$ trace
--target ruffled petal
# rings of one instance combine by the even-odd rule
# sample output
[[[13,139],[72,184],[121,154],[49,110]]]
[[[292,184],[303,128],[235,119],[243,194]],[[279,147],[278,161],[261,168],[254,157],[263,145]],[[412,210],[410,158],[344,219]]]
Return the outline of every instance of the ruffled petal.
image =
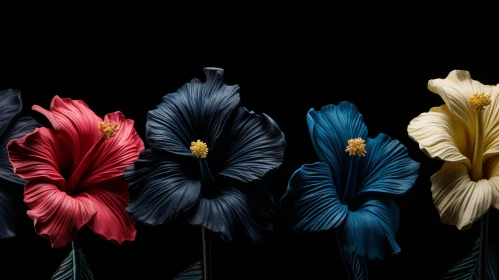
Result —
[[[491,97],[491,104],[485,108],[483,114],[485,138],[484,139],[484,160],[496,155],[499,155],[499,85],[494,86],[490,86],[484,85],[485,94],[489,94]]]
[[[15,228],[17,215],[15,207],[15,203],[14,199],[18,199],[21,200],[22,196],[22,192],[19,197],[14,196],[15,190],[10,186],[5,186],[0,184],[0,239],[5,238],[9,238],[15,236]]]
[[[485,162],[484,166],[483,164],[484,170],[484,176],[485,178],[489,178],[488,181],[491,186],[493,194],[493,199],[492,204],[494,208],[499,209],[499,156],[494,156]]]
[[[348,140],[355,138],[359,138],[366,139],[368,131],[363,121],[363,117],[352,103],[348,102],[341,102],[338,106],[330,105],[322,107],[320,111],[310,110],[307,115],[308,126],[314,148],[321,161],[326,162],[333,171],[333,177],[334,185],[340,187],[345,185],[348,178],[349,166],[349,155],[345,150],[348,145]]]
[[[291,219],[294,226],[294,230],[299,231],[312,232],[329,230],[331,228],[335,228],[342,224],[346,216],[348,210],[347,206],[341,203],[333,183],[333,176],[329,167],[326,163],[319,162],[312,164],[305,164],[293,174],[289,181],[288,188],[281,200],[281,206]]]
[[[88,224],[97,213],[97,209],[87,194],[83,193],[72,197],[61,191],[53,184],[43,183],[38,183],[33,181],[26,184],[24,195],[24,202],[28,205],[31,210],[27,211],[28,216],[33,219],[36,232],[40,235],[50,240],[53,247],[58,248],[63,247],[76,238],[78,233],[84,226]]]
[[[65,190],[65,180],[61,174],[59,166],[64,167],[67,163],[67,151],[63,149],[63,145],[52,130],[45,128],[36,128],[35,131],[26,135],[20,139],[10,141],[7,147],[9,158],[14,169],[15,174],[25,180],[31,180],[36,179],[56,185],[61,190]]]
[[[393,140],[388,136],[384,134],[379,134],[375,139],[368,138],[366,144],[367,156],[360,161],[358,175],[358,193],[363,195],[368,194],[381,194],[400,195],[406,193],[414,184],[417,178],[420,164],[412,160],[409,156],[407,148],[397,140]]]
[[[430,178],[432,185],[431,189],[434,203],[440,214],[441,222],[447,224],[456,225],[457,228],[466,230],[488,210],[493,201],[493,193],[490,183],[484,179],[477,182],[472,181],[469,176],[467,167],[463,164],[446,162],[441,169]]]
[[[21,138],[27,134],[33,132],[35,128],[40,126],[33,118],[29,117],[25,117],[23,118],[17,119],[4,135],[0,139],[0,178],[15,183],[19,184],[23,184],[26,182],[18,176],[14,174],[13,168],[8,157],[8,154],[6,146],[10,140],[17,139]]]
[[[284,135],[276,124],[270,117],[265,114],[258,115],[252,111],[248,112],[246,108],[243,107],[238,109],[230,132],[228,136],[230,140],[229,155],[224,170],[219,175],[230,177],[244,183],[262,179],[270,172],[276,170],[282,165],[286,144]]]
[[[101,138],[99,134],[98,125],[102,120],[91,110],[86,103],[81,100],[74,100],[67,98],[62,98],[55,96],[52,101],[49,111],[35,104],[32,109],[44,115],[51,123],[54,130],[59,136],[63,138],[65,145],[69,147],[72,158],[72,168],[71,172],[72,174],[83,158],[93,145]]]
[[[410,138],[419,143],[420,149],[426,153],[429,157],[451,162],[459,162],[471,167],[470,159],[473,155],[473,147],[469,142],[474,136],[470,137],[466,131],[465,123],[455,116],[449,109],[447,105],[439,107],[434,107],[427,113],[422,113],[411,121],[407,129]]]
[[[18,90],[8,89],[6,90],[0,91],[0,106],[1,110],[0,117],[0,137],[4,135],[14,117],[18,115],[21,112],[22,108],[21,94]]]
[[[201,185],[200,178],[196,178],[193,174],[193,167],[198,168],[197,160],[189,158],[186,160],[191,160],[190,164],[181,164],[174,161],[165,155],[160,155],[153,152],[151,148],[141,152],[139,158],[135,161],[134,166],[127,168],[124,173],[127,182],[129,187],[130,197],[130,202],[127,209],[133,219],[140,222],[153,225],[163,224],[172,220],[181,214],[187,211],[198,203],[201,192]]]
[[[204,70],[207,77],[206,82],[202,83],[198,79],[194,79],[179,89],[174,93],[168,94],[163,97],[163,102],[159,104],[155,110],[149,111],[146,126],[146,138],[149,145],[153,148],[181,155],[192,156],[190,149],[191,142],[199,139],[207,144],[210,152],[213,150],[214,144],[221,133],[227,120],[232,112],[239,105],[239,85],[230,86],[223,84],[223,70],[216,68],[205,68]]]
[[[94,146],[90,149],[80,163],[78,167],[72,176],[68,185],[82,189],[123,176],[123,172],[126,167],[133,165],[134,160],[138,158],[140,151],[144,149],[144,145],[137,133],[134,127],[134,122],[128,119],[120,112],[115,112],[105,116],[104,122],[114,124],[118,124],[119,130],[115,136],[106,140],[103,138],[96,142]]]
[[[102,237],[113,242],[120,244],[126,241],[134,241],[136,234],[135,224],[125,210],[125,209],[129,201],[129,194],[127,185],[123,178],[116,178],[113,180],[88,188],[85,192],[94,204],[97,213],[92,221],[88,225],[91,230]]]
[[[391,249],[392,254],[396,254],[400,252],[400,248],[395,239],[395,235],[399,225],[399,209],[391,199],[386,200],[370,200],[366,202],[355,212],[349,211],[345,220],[344,226],[340,227],[341,235],[345,244],[345,248],[348,252],[355,253],[370,259],[384,259],[386,249]]]
[[[243,191],[242,189],[233,187],[222,191],[213,198],[201,198],[199,205],[193,214],[190,219],[191,224],[201,226],[213,232],[220,234],[222,238],[232,240],[234,231],[238,226],[242,226],[244,230],[253,241],[258,241],[262,240],[262,232],[270,230],[271,226],[268,222],[262,222],[261,217],[269,217],[273,212],[271,207],[273,202],[269,193],[264,194],[250,190]]]

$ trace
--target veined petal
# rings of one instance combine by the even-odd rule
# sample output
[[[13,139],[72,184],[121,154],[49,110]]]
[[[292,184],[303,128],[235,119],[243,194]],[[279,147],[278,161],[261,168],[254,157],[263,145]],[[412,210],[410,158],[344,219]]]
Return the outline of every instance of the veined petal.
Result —
[[[281,200],[281,206],[288,214],[292,220],[294,226],[294,230],[299,231],[312,232],[329,230],[331,228],[335,228],[342,224],[346,216],[348,210],[347,206],[341,203],[333,183],[333,176],[330,168],[326,163],[320,162],[312,164],[305,164],[293,174],[289,181],[288,188]]]
[[[339,187],[344,186],[348,178],[349,166],[349,155],[345,150],[348,145],[348,140],[355,138],[359,138],[366,139],[368,131],[363,121],[363,117],[352,103],[348,102],[341,102],[338,106],[332,105],[323,106],[320,111],[310,110],[307,115],[308,126],[314,148],[321,161],[326,162],[333,171],[333,180],[335,185]]]
[[[0,178],[15,183],[19,184],[23,184],[26,182],[18,176],[14,174],[11,162],[9,161],[8,154],[6,146],[10,140],[22,138],[24,136],[28,133],[33,132],[35,128],[40,126],[33,118],[29,117],[26,117],[15,120],[14,122],[5,134],[0,137]]]
[[[95,216],[88,225],[92,231],[104,238],[120,244],[126,241],[134,241],[136,234],[135,224],[125,210],[126,206],[128,205],[129,199],[128,187],[123,178],[116,178],[114,179],[100,184],[87,189],[85,192],[93,203],[97,212]]]
[[[346,217],[344,224],[340,229],[341,234],[345,243],[345,248],[348,252],[355,253],[370,259],[383,259],[385,255],[385,249],[391,249],[392,254],[396,254],[400,252],[400,248],[395,239],[395,234],[399,224],[399,209],[391,199],[385,200],[370,200],[366,202],[355,212],[349,211]]]
[[[491,104],[485,108],[483,114],[485,138],[484,139],[484,160],[499,154],[499,85],[493,86],[489,86],[485,85],[483,86],[485,93],[491,96]]]
[[[244,230],[253,241],[258,241],[262,239],[262,232],[270,230],[271,226],[267,221],[262,221],[261,218],[269,217],[272,213],[271,205],[274,205],[268,193],[264,194],[250,190],[243,192],[242,188],[236,188],[232,187],[222,191],[216,196],[212,198],[201,198],[199,205],[193,214],[190,219],[191,224],[201,226],[213,232],[218,233],[225,239],[232,240],[234,231],[237,226],[242,226]]]
[[[16,197],[15,192],[16,190],[11,186],[5,186],[0,183],[0,239],[7,238],[15,236],[15,226],[16,222],[17,214],[15,210],[16,205],[15,199],[21,199],[22,195],[21,192],[19,197]]]
[[[62,190],[65,190],[65,180],[62,176],[59,167],[67,166],[67,151],[63,149],[64,147],[53,131],[47,128],[36,128],[35,131],[26,135],[20,139],[10,141],[7,147],[9,158],[14,169],[15,174],[28,181],[34,179],[43,180],[48,183],[54,184]]]
[[[471,167],[470,159],[473,155],[473,147],[468,139],[474,139],[475,135],[470,136],[466,131],[465,123],[455,116],[449,109],[447,105],[439,107],[434,107],[427,113],[422,113],[411,121],[407,129],[410,138],[419,143],[420,149],[424,151],[429,157],[451,162],[459,162]]]
[[[477,182],[472,181],[469,176],[467,167],[463,164],[446,162],[440,170],[434,174],[431,178],[432,185],[431,190],[435,206],[439,212],[442,223],[456,225],[457,228],[466,230],[488,210],[493,201],[493,193],[490,183],[484,179]]]
[[[72,168],[71,173],[73,173],[82,159],[90,149],[101,137],[99,134],[98,123],[102,121],[100,117],[96,116],[94,112],[90,109],[86,103],[81,100],[74,100],[67,98],[62,98],[55,96],[52,101],[49,111],[35,104],[32,109],[42,114],[50,121],[55,132],[63,138],[65,145],[69,147],[72,158]]]
[[[193,161],[188,164],[181,164],[174,161],[166,155],[160,155],[156,153],[150,148],[141,152],[139,158],[135,161],[134,166],[127,168],[124,173],[127,182],[129,187],[130,197],[130,201],[127,210],[133,219],[147,224],[154,225],[162,224],[170,221],[190,209],[198,203],[201,193],[201,185],[200,178],[196,178],[193,174],[192,167],[198,168],[199,165],[196,159],[187,158]]]
[[[488,181],[491,186],[493,194],[494,194],[493,199],[492,206],[493,204],[494,208],[499,209],[499,156],[494,156],[485,162],[484,166],[483,164],[484,170],[484,174],[485,178],[489,178]]]
[[[232,112],[239,105],[239,85],[230,86],[223,84],[223,70],[216,68],[204,68],[207,77],[206,82],[202,83],[198,79],[194,79],[179,89],[174,93],[168,94],[163,97],[163,102],[159,104],[155,110],[149,111],[146,126],[146,138],[149,145],[153,148],[181,155],[192,156],[190,149],[191,142],[199,139],[207,144],[211,153],[215,142],[220,135],[227,120]]]
[[[104,122],[114,124],[118,124],[119,130],[114,137],[107,140],[101,139],[90,149],[79,164],[70,181],[72,186],[77,184],[77,188],[84,188],[107,181],[113,180],[114,178],[121,177],[125,168],[132,165],[134,161],[138,158],[140,151],[144,150],[144,145],[137,133],[135,129],[133,120],[128,119],[120,112],[115,112],[105,115]]]
[[[26,184],[24,195],[24,202],[29,206],[31,210],[27,211],[28,216],[33,219],[36,232],[40,235],[50,240],[53,247],[63,247],[76,238],[78,232],[86,225],[87,225],[96,214],[97,210],[94,204],[87,195],[83,193],[72,197],[61,191],[53,184],[39,183],[31,181]]]
[[[282,165],[286,143],[284,135],[274,121],[268,116],[264,114],[258,115],[252,111],[248,112],[246,108],[242,107],[237,112],[230,132],[228,136],[230,140],[229,155],[225,168],[219,175],[230,177],[244,183],[262,179],[270,172],[277,169]]]
[[[22,108],[21,94],[18,90],[9,89],[0,91],[0,106],[1,110],[0,117],[0,137],[5,133],[12,120],[21,112]]]
[[[409,157],[407,148],[397,140],[393,140],[388,136],[384,134],[379,134],[375,139],[368,138],[366,142],[366,149],[369,153],[360,162],[357,181],[359,186],[358,193],[363,194],[382,194],[401,195],[408,191],[414,184],[417,178],[420,164],[414,161]]]

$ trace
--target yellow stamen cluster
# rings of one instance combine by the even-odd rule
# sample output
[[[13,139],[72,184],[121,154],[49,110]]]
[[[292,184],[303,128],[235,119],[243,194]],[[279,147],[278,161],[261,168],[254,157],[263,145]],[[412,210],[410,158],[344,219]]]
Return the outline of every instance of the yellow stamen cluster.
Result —
[[[191,145],[190,150],[192,153],[194,155],[200,158],[206,158],[208,153],[208,149],[207,144],[199,140],[191,142]]]
[[[350,156],[364,156],[368,153],[367,152],[365,148],[366,147],[365,140],[364,140],[361,138],[354,138],[356,139],[352,139],[348,140],[348,145],[345,151],[348,152]]]
[[[119,128],[118,124],[112,124],[104,122],[99,122],[99,133],[105,140],[109,140],[107,139],[114,137],[119,130]]]
[[[471,97],[469,99],[469,103],[473,109],[477,110],[478,111],[483,111],[485,107],[491,104],[491,99],[490,95],[487,95],[483,93],[476,93]]]

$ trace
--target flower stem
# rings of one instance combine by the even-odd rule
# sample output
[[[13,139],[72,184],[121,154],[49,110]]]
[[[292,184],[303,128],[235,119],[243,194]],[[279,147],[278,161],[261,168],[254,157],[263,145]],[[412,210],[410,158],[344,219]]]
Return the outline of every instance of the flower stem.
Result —
[[[338,249],[340,253],[344,266],[346,273],[347,279],[353,279],[353,276],[349,265],[346,258],[345,253],[346,253],[344,249],[341,241],[340,236],[336,230],[334,230],[335,236],[336,241]]]
[[[487,212],[481,219],[481,231],[480,236],[479,269],[479,279],[482,280],[487,280],[487,276],[488,246],[488,231],[489,217],[489,213]]]
[[[201,232],[202,234],[203,259],[203,279],[206,280],[211,280],[211,241],[209,235],[209,231],[203,227]]]
[[[477,128],[476,135],[474,152],[472,165],[471,170],[471,178],[474,182],[483,179],[483,170],[482,166],[483,162],[484,136],[484,132],[483,113],[479,111],[477,113]]]
[[[348,177],[344,193],[342,203],[346,204],[351,200],[352,200],[355,194],[356,185],[357,171],[357,167],[359,163],[359,156],[352,156],[350,159],[350,166],[349,170]]]
[[[73,280],[79,280],[79,265],[80,263],[79,256],[80,258],[79,254],[75,253],[78,251],[79,247],[78,241],[77,240],[73,240],[71,244],[72,244],[72,254],[73,272]]]
[[[214,181],[214,180],[209,167],[206,159],[197,159],[199,160],[201,172],[202,180],[205,183],[213,183]]]

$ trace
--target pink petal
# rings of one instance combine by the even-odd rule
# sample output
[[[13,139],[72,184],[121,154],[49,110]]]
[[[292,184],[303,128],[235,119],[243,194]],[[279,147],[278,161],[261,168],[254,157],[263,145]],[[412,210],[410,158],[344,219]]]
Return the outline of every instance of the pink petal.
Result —
[[[28,181],[33,179],[42,180],[48,183],[56,185],[61,190],[65,190],[65,180],[61,174],[61,168],[68,166],[68,152],[62,147],[64,147],[53,131],[47,128],[36,128],[33,132],[26,135],[20,139],[10,141],[7,146],[9,157],[14,169],[15,174]]]
[[[102,237],[120,244],[126,241],[134,241],[136,234],[135,224],[125,209],[128,204],[129,198],[128,187],[123,177],[107,182],[100,186],[91,187],[86,190],[86,192],[95,205],[97,210],[97,214],[90,224],[88,225],[91,230]]]
[[[41,113],[46,116],[51,123],[56,133],[63,138],[65,143],[70,149],[73,160],[71,173],[73,173],[82,159],[91,148],[100,138],[98,124],[102,120],[81,100],[74,100],[67,98],[62,98],[55,96],[52,101],[49,112],[38,105],[33,105],[32,109]]]
[[[30,218],[34,220],[34,226],[37,233],[51,241],[53,247],[63,247],[76,238],[79,231],[90,222],[97,212],[97,208],[87,194],[82,194],[72,197],[61,191],[54,185],[45,183],[35,183],[32,181],[27,183],[24,193],[24,202],[32,209],[26,212]]]

